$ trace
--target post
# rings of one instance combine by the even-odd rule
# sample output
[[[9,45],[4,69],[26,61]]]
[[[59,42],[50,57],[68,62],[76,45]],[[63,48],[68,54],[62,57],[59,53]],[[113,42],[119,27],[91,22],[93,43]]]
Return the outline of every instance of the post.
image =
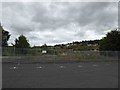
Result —
[[[2,27],[0,22],[0,89],[2,89]]]
[[[14,57],[16,55],[15,52],[15,46],[13,47],[14,49]]]

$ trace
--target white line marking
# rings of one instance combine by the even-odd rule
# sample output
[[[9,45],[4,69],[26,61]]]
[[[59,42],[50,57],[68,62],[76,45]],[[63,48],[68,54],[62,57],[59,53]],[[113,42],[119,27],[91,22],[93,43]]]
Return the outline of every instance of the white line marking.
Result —
[[[96,66],[99,66],[94,64],[93,66],[98,67]]]
[[[12,67],[9,69],[18,69],[18,67]]]
[[[80,68],[84,66],[78,65],[78,68]]]
[[[35,68],[40,68],[41,69],[43,67],[39,66],[41,67],[37,67]]]
[[[66,68],[64,66],[60,66],[60,68]]]

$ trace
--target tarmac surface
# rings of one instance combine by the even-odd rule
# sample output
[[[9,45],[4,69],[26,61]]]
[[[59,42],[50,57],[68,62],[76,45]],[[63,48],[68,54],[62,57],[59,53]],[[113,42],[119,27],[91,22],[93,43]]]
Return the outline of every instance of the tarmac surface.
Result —
[[[58,64],[52,63],[53,64],[45,63],[38,63],[30,64],[12,63],[3,63],[2,66],[2,88],[118,88],[118,62],[114,61],[116,62],[88,62],[70,63],[62,63]]]

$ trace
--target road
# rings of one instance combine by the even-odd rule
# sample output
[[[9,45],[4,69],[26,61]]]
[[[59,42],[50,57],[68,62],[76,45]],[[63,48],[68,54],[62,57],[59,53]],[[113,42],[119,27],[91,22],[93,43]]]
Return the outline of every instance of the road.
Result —
[[[3,88],[118,88],[118,63],[116,62],[80,62],[78,63],[70,63],[52,64],[39,63],[33,64],[23,64],[17,63],[19,64],[6,63],[2,64],[2,76],[3,74],[2,82]]]

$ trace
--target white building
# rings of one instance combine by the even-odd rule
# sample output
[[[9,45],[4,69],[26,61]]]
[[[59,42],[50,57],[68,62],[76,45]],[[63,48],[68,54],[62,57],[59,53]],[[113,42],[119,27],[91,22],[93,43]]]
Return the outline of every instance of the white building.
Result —
[[[42,50],[42,54],[46,54],[48,52],[46,50]]]

